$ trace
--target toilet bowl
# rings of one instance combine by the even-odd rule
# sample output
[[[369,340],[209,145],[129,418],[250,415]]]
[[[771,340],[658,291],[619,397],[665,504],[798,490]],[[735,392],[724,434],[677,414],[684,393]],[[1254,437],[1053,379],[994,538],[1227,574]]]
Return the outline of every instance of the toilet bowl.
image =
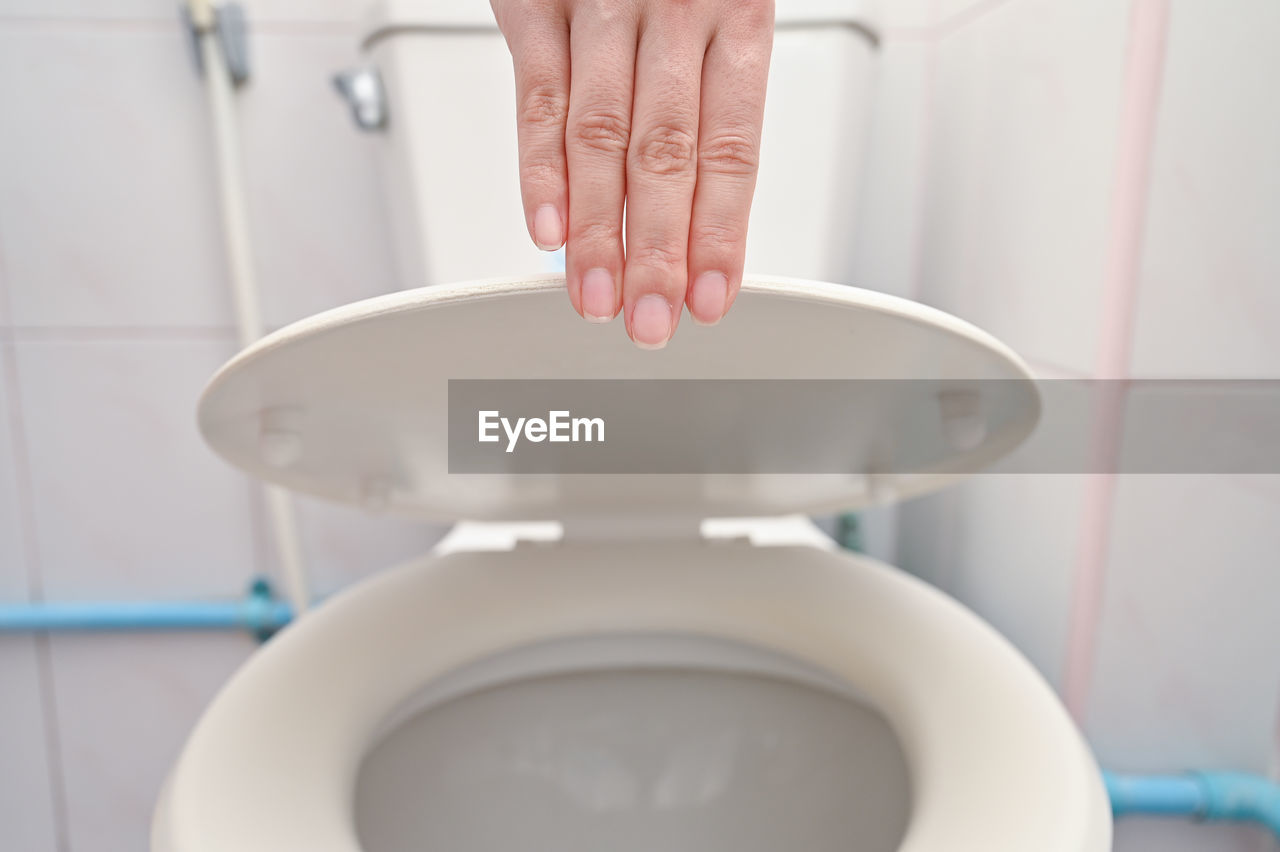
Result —
[[[213,378],[200,403],[200,427],[215,451],[254,474],[294,490],[392,513],[439,520],[476,519],[418,561],[379,574],[331,599],[274,638],[233,677],[199,721],[165,785],[152,830],[155,852],[290,850],[380,852],[430,848],[475,852],[508,849],[854,849],[876,852],[1099,852],[1110,848],[1110,813],[1098,767],[1049,686],[1014,648],[961,604],[890,566],[837,549],[806,522],[767,517],[863,506],[934,490],[1001,457],[1028,435],[1038,417],[1038,398],[1023,364],[998,341],[958,319],[907,301],[844,286],[780,279],[748,279],[732,314],[715,328],[685,328],[662,352],[639,352],[623,337],[583,322],[567,307],[561,279],[551,276],[422,288],[346,306],[281,329],[239,354]],[[771,463],[790,436],[728,430],[717,436],[737,468],[671,474],[460,471],[457,444],[450,379],[527,383],[548,380],[828,380],[833,393],[890,383],[895,391],[859,413],[834,445],[813,450],[829,468],[786,471]],[[948,425],[955,407],[939,403],[939,381],[974,390],[962,437]],[[559,521],[559,534],[534,536],[511,521]],[[661,434],[646,446],[659,453],[682,436]],[[657,467],[656,457],[629,460],[635,471]],[[823,411],[796,410],[797,421],[818,421]],[[760,518],[737,523],[706,520],[731,514]]]

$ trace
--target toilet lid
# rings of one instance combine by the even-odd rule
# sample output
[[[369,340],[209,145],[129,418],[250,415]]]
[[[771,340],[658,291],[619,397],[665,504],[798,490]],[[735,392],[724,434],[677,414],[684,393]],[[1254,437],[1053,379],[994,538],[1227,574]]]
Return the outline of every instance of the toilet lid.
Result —
[[[1005,346],[970,324],[908,300],[846,286],[775,278],[746,280],[730,314],[714,328],[683,322],[665,350],[641,351],[628,340],[618,320],[604,327],[585,322],[572,311],[560,276],[544,276],[421,288],[354,303],[289,325],[246,348],[214,375],[199,404],[199,422],[207,442],[236,466],[289,489],[394,513],[439,520],[664,518],[812,513],[853,508],[930,491],[994,462],[1026,438],[1039,416],[1039,397],[1025,365]],[[535,403],[551,389],[545,409],[554,409],[566,393],[581,406],[600,400],[608,410],[604,444],[549,447],[525,440],[514,454],[503,453],[507,439],[479,448],[476,410],[464,407],[477,390]]]

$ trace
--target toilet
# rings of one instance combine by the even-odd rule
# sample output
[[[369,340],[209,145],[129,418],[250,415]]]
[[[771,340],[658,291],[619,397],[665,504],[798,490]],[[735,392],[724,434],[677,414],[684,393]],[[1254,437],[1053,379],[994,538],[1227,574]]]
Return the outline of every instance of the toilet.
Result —
[[[999,461],[1033,432],[1040,400],[1027,368],[1005,345],[964,321],[911,301],[828,281],[848,281],[851,197],[875,43],[873,22],[854,4],[780,2],[766,147],[754,220],[749,268],[804,276],[749,275],[731,313],[715,328],[685,323],[663,351],[639,351],[615,324],[588,325],[570,309],[563,280],[527,242],[516,190],[509,61],[484,3],[386,3],[375,16],[363,45],[386,90],[387,127],[371,139],[384,166],[404,290],[338,308],[282,328],[240,352],[212,378],[199,403],[199,429],[221,457],[263,481],[366,511],[456,525],[432,551],[335,594],[270,640],[231,678],[197,723],[163,787],[152,827],[153,852],[323,852],[672,850],[923,852],[1103,852],[1111,847],[1111,814],[1097,763],[1051,688],[1018,651],[964,606],[893,566],[839,548],[805,517],[893,502],[936,490]],[[646,420],[647,437],[605,471],[523,469],[496,447],[478,471],[457,452],[475,437],[476,413],[452,395],[465,379],[540,389],[540,383],[726,383],[754,389],[733,411],[740,428],[715,429],[715,464],[670,463],[688,422],[675,415]],[[767,396],[769,380],[822,381],[850,420],[812,440],[750,424],[779,415]],[[410,93],[411,81],[441,80],[448,73],[494,93],[477,99],[470,144],[459,140],[457,91]],[[490,144],[512,173],[489,175],[469,156],[448,168],[449,147]],[[781,423],[824,424],[829,408],[784,408]],[[820,124],[801,130],[793,119],[811,111]],[[796,209],[824,211],[808,224]]]
[[[1040,674],[993,629],[945,595],[893,567],[836,548],[810,526],[785,516],[861,506],[927,492],[996,460],[1030,432],[1038,416],[1037,392],[1017,356],[982,331],[923,305],[846,286],[777,279],[748,279],[731,315],[715,328],[688,327],[660,352],[640,351],[615,328],[584,323],[566,304],[563,280],[554,275],[419,288],[346,306],[283,328],[239,354],[214,377],[200,402],[200,427],[212,447],[236,466],[287,488],[384,512],[439,521],[472,521],[420,560],[375,575],[329,600],[269,641],[230,681],[200,720],[167,782],[154,824],[156,852],[291,850],[358,852],[623,849],[860,850],[867,852],[1101,852],[1109,848],[1110,817],[1100,773],[1075,727]],[[450,380],[896,379],[895,404],[868,411],[841,446],[813,449],[839,473],[777,473],[769,444],[728,431],[720,437],[741,469],[683,474],[450,473]],[[950,429],[933,380],[975,383],[984,429]],[[894,459],[928,460],[899,471]]]

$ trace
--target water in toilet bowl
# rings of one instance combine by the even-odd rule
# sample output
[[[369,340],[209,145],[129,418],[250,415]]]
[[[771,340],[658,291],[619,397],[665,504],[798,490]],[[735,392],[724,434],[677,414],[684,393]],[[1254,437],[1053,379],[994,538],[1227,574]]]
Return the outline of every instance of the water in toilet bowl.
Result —
[[[901,749],[885,721],[869,708],[836,692],[768,674],[665,668],[560,672],[505,682],[453,698],[402,720],[367,756],[356,783],[356,826],[364,852],[405,852],[428,849],[486,852],[515,849],[566,852],[604,849],[632,852],[728,849],[750,852],[795,849],[810,852],[891,852],[899,847],[910,810],[907,774]]]

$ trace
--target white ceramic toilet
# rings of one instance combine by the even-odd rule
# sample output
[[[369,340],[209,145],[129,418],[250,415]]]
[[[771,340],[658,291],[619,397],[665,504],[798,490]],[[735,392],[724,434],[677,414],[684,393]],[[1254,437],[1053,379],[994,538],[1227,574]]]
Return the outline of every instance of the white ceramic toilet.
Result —
[[[1026,438],[1039,416],[1037,391],[1017,356],[981,330],[925,306],[848,286],[752,276],[727,319],[712,329],[685,323],[664,351],[640,352],[617,325],[589,325],[572,312],[558,276],[530,274],[545,260],[527,244],[517,196],[509,63],[484,5],[434,3],[386,11],[367,44],[389,90],[385,164],[405,281],[435,283],[333,310],[282,329],[240,353],[213,378],[200,404],[200,427],[213,448],[238,467],[291,489],[387,513],[460,524],[433,552],[336,595],[270,640],[229,682],[198,723],[166,783],[153,824],[154,852],[452,852],[733,849],[737,852],[1103,852],[1110,848],[1110,810],[1096,763],[1051,689],[1014,647],[961,605],[893,567],[839,549],[801,516],[924,494],[992,463]],[[785,433],[769,444],[726,429],[722,440],[736,471],[674,474],[450,473],[450,379],[907,379],[890,404],[874,404],[840,440],[810,449],[833,473],[778,473],[774,464]],[[749,267],[845,281],[856,151],[872,54],[871,25],[841,4],[780,3],[765,157]],[[478,102],[473,131],[511,164],[507,175],[463,156],[462,178],[445,165],[465,109]],[[441,79],[445,69],[494,91],[491,99],[444,89],[410,97],[409,80]],[[957,415],[937,398],[939,382],[974,382],[976,403]],[[823,125],[800,132],[787,110],[810,112],[820,100]],[[795,210],[825,211],[809,222]],[[660,433],[655,448],[680,440]],[[465,194],[476,209],[453,206]]]

